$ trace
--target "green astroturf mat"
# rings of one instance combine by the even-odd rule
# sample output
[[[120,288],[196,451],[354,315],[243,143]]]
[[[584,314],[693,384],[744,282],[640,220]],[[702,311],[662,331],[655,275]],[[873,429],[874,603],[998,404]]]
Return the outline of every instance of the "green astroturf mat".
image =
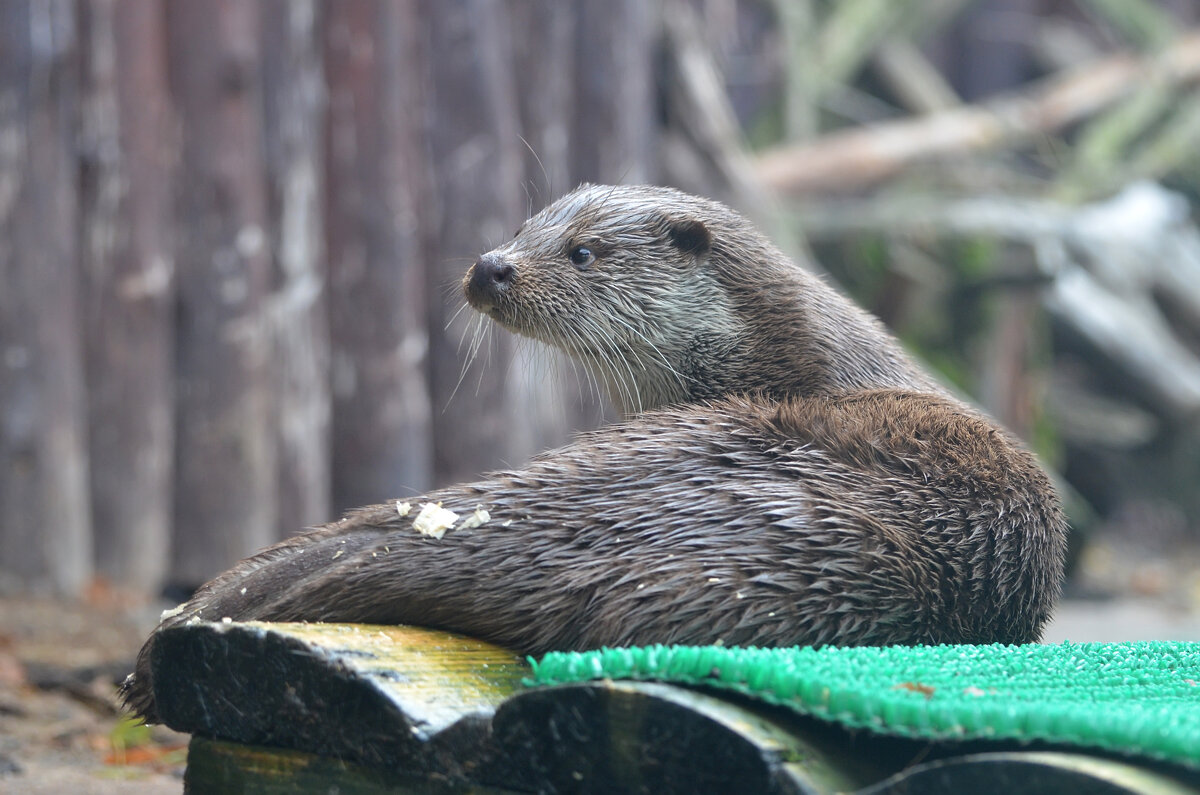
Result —
[[[728,689],[856,729],[924,739],[1044,741],[1169,760],[1200,767],[1200,643],[1169,642],[1007,645],[774,649],[658,646],[577,653],[551,653],[534,663],[533,684],[555,684],[597,679],[655,680]]]

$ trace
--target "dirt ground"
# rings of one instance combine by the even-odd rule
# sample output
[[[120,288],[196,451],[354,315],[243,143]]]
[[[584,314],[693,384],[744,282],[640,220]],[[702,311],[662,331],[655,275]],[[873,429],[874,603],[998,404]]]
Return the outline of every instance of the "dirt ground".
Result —
[[[85,795],[180,793],[188,737],[157,726],[150,730],[123,717],[115,696],[115,684],[130,668],[136,650],[157,619],[162,606],[144,599],[123,598],[100,584],[90,588],[85,602],[40,598],[0,598],[0,793],[33,793]]]
[[[0,792],[87,795],[181,793],[188,737],[160,727],[146,728],[124,718],[115,699],[115,684],[132,668],[133,656],[167,604],[123,596],[97,583],[82,602],[30,597],[0,598]],[[1099,538],[1088,547],[1045,639],[1049,642],[1172,639],[1200,641],[1200,545],[1151,545]]]

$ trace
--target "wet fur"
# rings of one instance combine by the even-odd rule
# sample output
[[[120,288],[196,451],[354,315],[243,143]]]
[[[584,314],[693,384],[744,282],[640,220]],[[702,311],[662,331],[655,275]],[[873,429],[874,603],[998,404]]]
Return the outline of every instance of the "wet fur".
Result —
[[[342,520],[277,544],[209,582],[165,625],[220,618],[415,623],[466,632],[528,653],[653,642],[747,645],[1019,642],[1037,640],[1059,590],[1066,530],[1052,488],[1032,457],[1003,430],[944,392],[916,368],[877,321],[783,257],[743,219],[722,205],[663,188],[584,186],[526,222],[514,240],[491,253],[513,266],[511,284],[485,296],[464,285],[471,304],[501,324],[575,355],[608,390],[626,418],[533,460],[526,468],[430,493],[410,502],[433,501],[464,515],[483,505],[492,519],[473,529],[452,528],[440,541],[416,533],[392,503],[357,510]],[[151,720],[156,717],[149,668],[151,636],[124,691],[128,705]],[[594,250],[597,259],[584,269],[572,266],[568,253],[579,244]]]

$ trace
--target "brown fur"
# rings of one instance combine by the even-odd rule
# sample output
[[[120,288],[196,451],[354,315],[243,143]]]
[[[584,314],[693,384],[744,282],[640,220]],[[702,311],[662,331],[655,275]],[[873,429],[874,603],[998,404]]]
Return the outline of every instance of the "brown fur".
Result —
[[[1066,530],[1050,483],[1027,451],[978,412],[945,394],[907,358],[878,322],[784,258],[736,214],[719,204],[662,188],[585,186],[541,212],[463,281],[469,302],[502,324],[573,354],[604,384],[627,418],[535,459],[525,468],[423,495],[463,515],[485,506],[492,519],[473,529],[452,528],[440,541],[417,534],[391,503],[355,511],[343,519],[269,548],[208,583],[164,627],[199,618],[419,623],[465,632],[527,652],[660,642],[777,645],[1034,641],[1058,593]],[[131,708],[155,718],[149,664],[153,635],[124,691]],[[580,268],[569,257],[581,245],[595,257]]]

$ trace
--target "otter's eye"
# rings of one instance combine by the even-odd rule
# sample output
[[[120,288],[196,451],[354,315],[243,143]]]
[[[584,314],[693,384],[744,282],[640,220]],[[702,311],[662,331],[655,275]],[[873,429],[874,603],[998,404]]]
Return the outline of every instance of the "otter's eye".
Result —
[[[596,259],[591,250],[583,246],[576,246],[570,252],[569,257],[572,263],[579,269],[585,269]]]

